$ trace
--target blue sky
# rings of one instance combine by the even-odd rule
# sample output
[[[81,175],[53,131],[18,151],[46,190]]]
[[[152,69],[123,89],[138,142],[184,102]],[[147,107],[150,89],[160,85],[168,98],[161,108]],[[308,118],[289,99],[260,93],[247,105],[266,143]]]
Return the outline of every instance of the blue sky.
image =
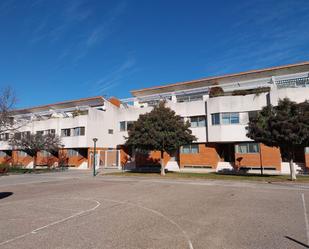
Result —
[[[164,1],[122,0],[118,1],[90,0],[0,0],[0,86],[10,85],[16,90],[19,101],[16,107],[24,107],[98,95],[123,97],[130,97],[130,90],[217,75],[309,60],[309,0],[280,0],[188,1],[176,0]]]

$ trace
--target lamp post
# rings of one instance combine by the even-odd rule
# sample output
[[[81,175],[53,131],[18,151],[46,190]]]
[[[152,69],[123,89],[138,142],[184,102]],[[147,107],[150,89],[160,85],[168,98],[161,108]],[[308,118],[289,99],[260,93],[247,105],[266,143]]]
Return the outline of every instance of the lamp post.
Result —
[[[64,159],[64,149],[65,145],[63,144],[61,144],[61,149],[62,147],[61,152],[60,156],[59,154],[60,158],[60,160],[61,166],[60,164],[61,170],[64,170],[64,162],[65,164]]]
[[[97,138],[93,138],[94,145],[93,160],[93,176],[96,176],[96,169],[95,168],[96,164],[95,159],[96,161],[96,142],[99,140]]]

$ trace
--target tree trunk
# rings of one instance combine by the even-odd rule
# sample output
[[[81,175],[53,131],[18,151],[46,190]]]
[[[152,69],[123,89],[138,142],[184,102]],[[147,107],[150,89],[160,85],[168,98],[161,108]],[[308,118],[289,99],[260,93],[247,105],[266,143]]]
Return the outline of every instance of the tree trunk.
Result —
[[[33,169],[35,172],[36,168],[37,160],[37,155],[34,155],[33,158]]]
[[[290,160],[289,164],[290,166],[290,176],[292,181],[296,180],[296,178],[297,180],[295,171],[294,166],[293,157],[291,157]]]
[[[164,176],[165,174],[165,169],[163,159],[164,155],[164,151],[161,151],[160,161],[161,169],[161,175]]]

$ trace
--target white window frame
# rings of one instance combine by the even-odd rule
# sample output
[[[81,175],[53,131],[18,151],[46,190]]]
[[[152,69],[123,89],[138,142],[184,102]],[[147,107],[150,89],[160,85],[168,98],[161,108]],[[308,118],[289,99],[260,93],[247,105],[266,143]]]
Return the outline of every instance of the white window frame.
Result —
[[[259,143],[237,143],[239,144],[235,144],[235,152],[239,154],[259,154],[260,152],[260,148]],[[246,147],[246,152],[241,151],[240,146],[242,146]],[[255,145],[256,147],[256,151],[250,149],[254,148]]]

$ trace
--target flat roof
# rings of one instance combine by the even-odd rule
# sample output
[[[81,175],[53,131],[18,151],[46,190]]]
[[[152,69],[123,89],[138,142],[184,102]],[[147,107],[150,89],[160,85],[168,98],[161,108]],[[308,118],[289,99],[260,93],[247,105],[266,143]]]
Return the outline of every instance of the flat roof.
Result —
[[[95,106],[99,106],[103,105],[105,100],[102,96],[94,96],[96,97],[82,98],[74,100],[70,100],[66,101],[58,102],[51,104],[37,106],[28,108],[18,109],[12,111],[12,114],[15,115],[30,113],[34,113],[47,111],[51,109],[57,110],[62,109],[81,106],[90,106],[94,107]]]
[[[169,92],[178,91],[212,85],[228,83],[228,81],[237,81],[260,78],[267,77],[296,73],[307,71],[309,71],[309,60],[304,62],[272,67],[268,68],[253,70],[242,72],[222,75],[220,76],[212,76],[196,80],[188,81],[181,82],[158,86],[151,87],[137,90],[132,90],[131,94],[136,97],[147,96],[147,95],[163,93]]]

